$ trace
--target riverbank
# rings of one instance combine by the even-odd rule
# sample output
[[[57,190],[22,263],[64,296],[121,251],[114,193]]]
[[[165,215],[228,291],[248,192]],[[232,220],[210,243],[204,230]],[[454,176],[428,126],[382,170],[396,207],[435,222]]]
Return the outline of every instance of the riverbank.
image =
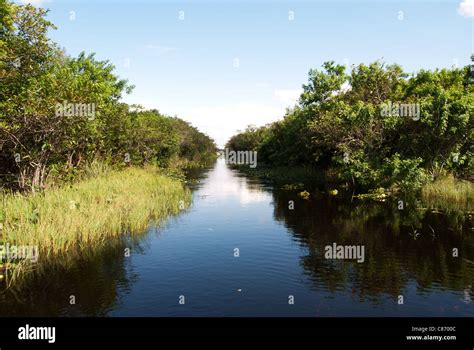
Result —
[[[141,232],[148,226],[151,220],[159,221],[188,207],[191,200],[190,191],[184,186],[183,182],[161,174],[158,168],[151,166],[141,168],[132,167],[121,170],[111,170],[99,176],[85,179],[72,185],[53,188],[43,192],[25,195],[18,193],[4,194],[0,196],[0,223],[1,233],[0,246],[18,247],[18,252],[24,247],[37,247],[38,255],[37,262],[8,258],[5,253],[2,268],[5,269],[6,259],[19,264],[23,269],[65,256],[81,255],[81,251],[92,248],[96,249],[125,234]],[[15,272],[22,270],[16,268]]]
[[[474,184],[468,181],[458,180],[452,177],[446,177],[425,185],[421,190],[422,201],[430,208],[442,208],[442,209],[459,211],[472,213],[474,210]]]
[[[222,158],[198,176],[199,182],[193,183],[193,206],[177,217],[170,218],[158,228],[152,221],[145,231],[112,239],[102,249],[95,245],[89,250],[83,249],[79,258],[69,259],[67,266],[62,259],[54,259],[56,266],[47,264],[6,290],[0,289],[1,316],[35,317],[157,317],[197,317],[230,315],[235,317],[270,316],[298,317],[319,316],[391,316],[414,317],[422,315],[463,317],[473,314],[473,303],[468,303],[474,272],[474,252],[473,221],[466,216],[430,211],[403,197],[405,210],[400,210],[396,198],[379,201],[350,199],[351,191],[341,190],[335,195],[312,192],[308,200],[297,195],[304,190],[284,191],[229,169]],[[325,247],[332,244],[364,247],[365,263],[325,259]],[[403,293],[417,308],[400,308],[397,298]],[[315,300],[326,300],[324,307],[308,308]],[[288,305],[288,294],[299,296],[295,305]],[[186,297],[186,306],[181,308],[178,302],[180,294]],[[284,294],[274,286],[289,286],[290,292]],[[453,247],[457,248],[458,257],[452,256]],[[235,248],[239,248],[240,257],[235,257]],[[125,255],[128,247],[132,255]],[[424,294],[416,293],[422,287]],[[339,298],[330,298],[335,292]],[[76,303],[70,304],[71,295]],[[442,311],[437,305],[445,305]]]
[[[307,188],[322,187],[326,185],[328,181],[328,179],[325,172],[307,167],[277,167],[261,166],[259,163],[259,166],[255,168],[251,168],[247,165],[233,165],[230,167],[244,173],[248,176],[258,178],[263,181],[271,182],[276,187],[291,189],[300,189]]]
[[[233,166],[231,167],[244,173],[245,175],[258,178],[284,190],[306,190],[311,192],[315,190],[332,191],[336,188],[347,188],[350,184],[342,182],[334,172],[326,172],[316,169],[300,167],[269,167],[263,166],[252,169],[247,166]],[[474,184],[468,181],[458,180],[451,176],[448,176],[422,186],[420,190],[413,193],[403,193],[406,195],[417,197],[422,200],[422,205],[431,209],[454,211],[469,213],[474,210]],[[380,188],[363,192],[354,191],[358,198],[379,199],[382,192],[383,198],[387,197],[391,194],[399,193],[396,188],[392,189],[387,189]]]

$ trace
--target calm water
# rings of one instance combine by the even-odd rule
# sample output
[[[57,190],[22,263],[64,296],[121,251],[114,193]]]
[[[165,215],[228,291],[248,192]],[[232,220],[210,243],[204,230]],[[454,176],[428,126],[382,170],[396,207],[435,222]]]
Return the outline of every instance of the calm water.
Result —
[[[249,179],[226,166],[221,158],[213,167],[201,174],[200,183],[193,185],[194,199],[192,206],[160,227],[151,226],[148,231],[132,242],[117,244],[64,270],[51,270],[45,275],[20,290],[7,291],[0,295],[0,315],[31,315],[54,316],[58,315],[159,316],[474,316],[474,232],[471,218],[461,215],[450,215],[416,210],[414,205],[400,212],[395,203],[353,202],[342,193],[336,196],[320,194],[307,201],[299,198],[295,192],[277,190],[254,179]],[[324,247],[333,243],[349,245],[364,245],[366,262],[327,260],[324,256]],[[123,248],[132,244],[132,256],[124,257]],[[459,248],[459,257],[452,257],[452,248]],[[70,294],[75,296],[76,305],[69,305]],[[398,295],[404,295],[404,305],[398,305]],[[179,296],[185,296],[185,305],[179,305]],[[289,210],[288,202],[294,200],[294,210]],[[294,305],[288,304],[290,294],[294,297]],[[233,256],[237,247],[240,257]]]

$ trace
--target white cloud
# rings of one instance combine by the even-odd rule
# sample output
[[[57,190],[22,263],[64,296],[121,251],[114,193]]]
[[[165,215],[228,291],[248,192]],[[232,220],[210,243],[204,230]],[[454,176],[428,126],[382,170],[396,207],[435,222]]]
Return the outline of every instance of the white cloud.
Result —
[[[44,3],[52,2],[52,0],[19,0],[18,2],[24,5],[29,4],[30,4],[34,6],[39,7]]]
[[[340,90],[343,92],[346,92],[351,90],[352,88],[350,84],[348,83],[350,82],[344,82],[342,85]]]
[[[295,104],[298,100],[303,90],[299,89],[276,89],[273,94],[274,98],[279,101],[285,104],[289,107]]]
[[[266,82],[257,82],[255,85],[256,88],[267,88],[271,87],[271,84]]]
[[[153,50],[156,54],[158,56],[162,56],[168,54],[173,53],[177,51],[177,49],[178,48],[165,46],[157,45],[150,44],[146,46],[148,48],[146,49]]]
[[[458,13],[464,17],[474,17],[474,0],[463,0],[459,5],[458,9]]]
[[[219,147],[223,146],[227,140],[239,130],[243,130],[249,125],[261,126],[282,118],[285,113],[285,108],[262,104],[249,101],[242,101],[235,104],[212,106],[200,106],[176,112],[179,117],[190,122],[199,129],[207,134],[215,140]]]
[[[262,190],[261,188],[253,188],[248,184],[249,180],[243,177],[238,179],[237,181],[231,179],[235,176],[225,165],[225,159],[219,158],[217,166],[213,172],[211,172],[209,178],[200,189],[199,192],[209,196],[206,200],[209,205],[218,205],[223,200],[230,197],[237,197],[242,207],[246,207],[249,204],[260,202],[271,202],[272,198],[271,194]]]
[[[261,126],[283,118],[286,112],[287,105],[275,103],[266,103],[244,100],[233,103],[232,102],[214,105],[196,105],[178,106],[164,100],[140,98],[140,99],[125,98],[124,101],[130,104],[139,104],[148,109],[158,109],[161,113],[178,117],[189,122],[194,126],[214,139],[219,147],[223,147],[230,137],[237,133],[238,130],[243,130],[249,125]]]

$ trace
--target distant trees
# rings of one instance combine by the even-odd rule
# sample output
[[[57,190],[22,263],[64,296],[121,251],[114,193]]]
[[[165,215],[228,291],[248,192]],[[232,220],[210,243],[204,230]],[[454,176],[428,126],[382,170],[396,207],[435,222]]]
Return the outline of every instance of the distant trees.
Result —
[[[362,64],[352,68],[348,74],[344,67],[333,62],[326,62],[321,70],[311,70],[298,105],[288,111],[283,120],[258,129],[252,128],[232,137],[227,146],[236,149],[240,147],[246,150],[246,140],[254,138],[257,129],[260,136],[257,143],[251,143],[251,149],[259,151],[259,160],[271,166],[309,166],[335,170],[341,179],[365,188],[384,186],[410,189],[417,188],[429,180],[447,172],[472,180],[474,172],[474,121],[472,117],[474,109],[474,87],[469,82],[470,72],[468,67],[437,70],[433,71],[423,70],[411,75],[406,74],[399,65],[387,65],[378,61],[368,65]]]
[[[162,115],[157,111],[147,111],[120,103],[121,96],[134,88],[114,74],[114,67],[107,61],[99,61],[92,55],[80,54],[77,58],[69,57],[47,37],[48,30],[54,29],[54,25],[45,19],[46,10],[29,5],[19,6],[4,0],[0,0],[0,184],[15,184],[20,188],[34,190],[45,187],[47,178],[52,171],[56,174],[74,173],[80,167],[94,159],[107,159],[113,162],[122,162],[126,154],[134,165],[153,161],[161,165],[168,165],[171,160],[182,157],[189,161],[196,162],[215,154],[216,148],[212,140],[184,121]],[[93,106],[87,113],[82,113],[85,106]]]
[[[239,133],[230,138],[225,147],[232,149],[237,150],[255,150],[264,142],[267,135],[268,127],[262,127],[258,128],[251,125],[246,128],[244,132]]]

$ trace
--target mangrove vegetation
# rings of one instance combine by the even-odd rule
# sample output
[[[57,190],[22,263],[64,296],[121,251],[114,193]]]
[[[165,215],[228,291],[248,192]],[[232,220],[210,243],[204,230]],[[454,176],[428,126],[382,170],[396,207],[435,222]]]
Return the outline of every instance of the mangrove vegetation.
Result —
[[[216,157],[216,147],[213,140],[182,119],[161,114],[158,110],[147,110],[140,106],[122,103],[123,95],[131,92],[134,87],[114,73],[114,66],[108,61],[97,60],[93,53],[72,57],[48,37],[49,31],[56,29],[53,23],[47,20],[47,10],[29,5],[18,5],[6,0],[0,0],[0,242],[3,247],[37,247],[42,262],[68,256],[76,256],[92,246],[97,247],[120,235],[144,230],[151,219],[159,220],[186,208],[190,202],[190,195],[183,183],[185,169],[203,166]],[[18,266],[15,256],[10,259],[3,253],[0,278],[4,278],[4,271],[20,271],[11,266],[27,268],[23,259]]]
[[[310,70],[308,83],[304,85],[298,104],[289,109],[282,120],[261,127],[251,126],[234,136],[227,142],[226,147],[233,150],[250,150],[258,152],[258,169],[249,171],[287,185],[302,183],[307,186],[314,179],[342,184],[362,193],[381,188],[391,192],[419,193],[420,189],[427,185],[423,192],[424,197],[442,196],[444,200],[460,202],[470,206],[471,210],[474,205],[473,187],[474,165],[474,88],[470,80],[470,67],[430,70],[421,70],[409,75],[397,64],[388,65],[378,60],[368,65],[362,64],[350,68],[331,62],[326,62],[320,70]]]

